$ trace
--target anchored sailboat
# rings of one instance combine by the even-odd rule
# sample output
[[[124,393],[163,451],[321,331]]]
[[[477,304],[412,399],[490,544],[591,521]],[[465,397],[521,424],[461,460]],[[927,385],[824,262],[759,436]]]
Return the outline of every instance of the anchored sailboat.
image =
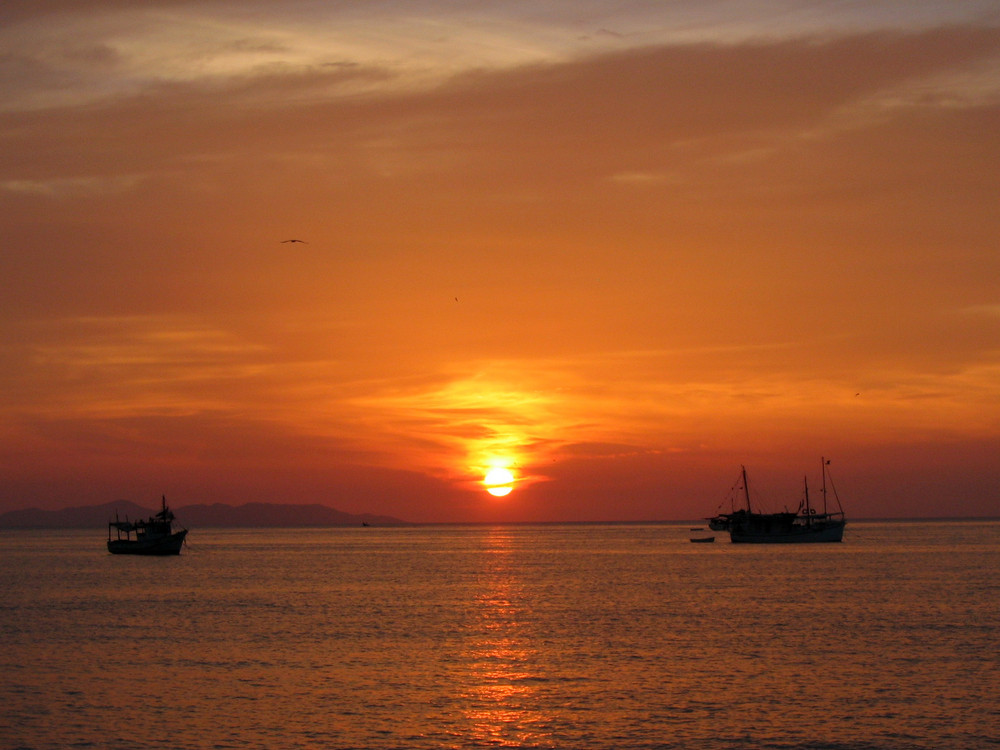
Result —
[[[709,526],[716,530],[729,530],[732,543],[793,543],[838,542],[842,541],[846,520],[844,512],[828,472],[830,461],[822,458],[822,512],[818,512],[811,504],[806,479],[803,498],[796,511],[769,513],[754,511],[751,505],[746,468],[741,466],[742,488],[746,507],[719,514],[709,520]],[[828,502],[828,480],[837,509],[832,511]]]

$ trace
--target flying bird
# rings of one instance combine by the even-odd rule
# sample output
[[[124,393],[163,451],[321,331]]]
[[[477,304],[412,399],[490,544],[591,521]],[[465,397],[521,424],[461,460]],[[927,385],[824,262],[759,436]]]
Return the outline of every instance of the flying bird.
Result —
[[[295,243],[308,244],[308,242],[302,240],[296,239],[289,239],[287,240],[281,241],[281,244],[290,243]]]

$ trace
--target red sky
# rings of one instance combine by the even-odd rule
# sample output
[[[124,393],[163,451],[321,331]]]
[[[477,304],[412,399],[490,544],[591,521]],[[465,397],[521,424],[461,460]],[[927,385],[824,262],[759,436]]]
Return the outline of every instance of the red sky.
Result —
[[[990,2],[759,3],[660,2],[310,3],[180,2],[31,3],[0,7],[0,480],[0,510],[61,507],[128,499],[150,505],[164,492],[174,503],[313,502],[418,521],[691,519],[714,512],[743,463],[777,505],[797,503],[802,476],[827,456],[850,517],[1000,515],[1000,14]],[[487,495],[481,478],[495,464],[509,467],[517,479],[508,497]]]

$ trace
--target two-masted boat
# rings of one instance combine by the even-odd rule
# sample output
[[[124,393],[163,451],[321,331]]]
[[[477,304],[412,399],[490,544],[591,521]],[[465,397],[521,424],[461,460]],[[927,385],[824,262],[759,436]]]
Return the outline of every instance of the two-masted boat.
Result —
[[[110,553],[158,556],[171,555],[178,555],[188,532],[186,528],[174,532],[172,526],[175,516],[167,506],[163,495],[160,511],[146,520],[128,521],[121,521],[117,519],[109,522],[107,546]]]
[[[741,486],[745,504],[744,508],[734,509],[729,513],[721,513],[708,520],[710,528],[717,530],[728,530],[732,543],[797,543],[838,542],[842,541],[846,520],[844,512],[828,472],[829,461],[822,458],[822,513],[813,507],[810,500],[807,479],[804,488],[804,495],[796,511],[766,513],[754,510],[751,505],[746,468],[741,466]],[[832,497],[838,509],[832,511],[828,502],[828,491],[832,491]]]

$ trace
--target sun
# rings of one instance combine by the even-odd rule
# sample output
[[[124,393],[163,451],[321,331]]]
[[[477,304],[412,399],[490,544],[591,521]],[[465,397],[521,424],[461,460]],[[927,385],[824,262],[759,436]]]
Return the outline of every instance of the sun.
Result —
[[[513,489],[512,484],[515,478],[513,474],[509,469],[502,467],[496,467],[489,470],[485,476],[483,482],[490,494],[497,497],[501,497],[510,493]]]

